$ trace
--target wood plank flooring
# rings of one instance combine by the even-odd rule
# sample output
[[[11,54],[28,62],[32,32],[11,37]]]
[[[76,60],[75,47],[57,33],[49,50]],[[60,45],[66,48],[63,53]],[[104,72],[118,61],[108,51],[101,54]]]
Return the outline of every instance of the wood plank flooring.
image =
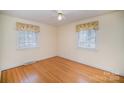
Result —
[[[102,70],[98,69],[85,65],[69,60],[59,57],[55,57],[40,61],[39,61],[35,63],[29,65],[23,66],[18,67],[10,69],[3,71],[2,72],[1,82],[4,83],[76,83],[81,82],[79,83],[88,82],[94,83],[101,82],[120,82],[124,82],[124,77],[113,74]]]

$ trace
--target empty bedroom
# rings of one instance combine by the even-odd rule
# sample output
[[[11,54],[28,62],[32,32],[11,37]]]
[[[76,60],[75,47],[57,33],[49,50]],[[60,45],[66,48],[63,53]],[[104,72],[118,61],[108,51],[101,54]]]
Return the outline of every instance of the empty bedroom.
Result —
[[[0,82],[3,83],[124,83],[124,10],[114,10],[0,10]]]

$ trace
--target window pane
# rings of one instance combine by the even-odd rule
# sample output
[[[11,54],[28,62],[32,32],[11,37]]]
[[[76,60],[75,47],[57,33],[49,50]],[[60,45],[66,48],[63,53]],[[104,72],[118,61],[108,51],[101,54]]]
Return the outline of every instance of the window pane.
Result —
[[[79,47],[88,48],[95,48],[95,45],[96,41],[95,43],[96,39],[96,31],[94,30],[89,30],[87,31],[82,31],[78,32],[78,45]]]
[[[38,37],[37,32],[25,31],[18,31],[18,44],[19,48],[28,48],[37,47],[37,35]]]

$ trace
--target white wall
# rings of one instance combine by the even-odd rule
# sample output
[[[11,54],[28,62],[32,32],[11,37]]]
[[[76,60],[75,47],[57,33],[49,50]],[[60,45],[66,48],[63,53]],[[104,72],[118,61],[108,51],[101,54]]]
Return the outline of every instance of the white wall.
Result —
[[[57,28],[49,25],[43,24],[38,23],[21,19],[13,17],[2,15],[0,15],[0,64],[0,68],[2,69],[6,69],[20,65],[21,65],[27,62],[32,61],[39,60],[50,57],[58,55],[59,56],[63,57],[83,63],[89,65],[106,70],[115,73],[122,75],[124,75],[124,12],[114,12],[116,13],[107,14],[100,16],[92,18],[89,18],[78,22],[70,23],[72,24],[67,24]],[[40,46],[39,48],[29,49],[23,49],[21,50],[17,49],[16,42],[16,36],[15,23],[17,22],[22,22],[39,25],[41,29],[40,36]],[[97,33],[97,49],[93,50],[78,48],[77,47],[76,42],[77,44],[76,37],[76,32],[75,26],[78,24],[93,21],[98,19],[99,23],[99,30]]]
[[[58,28],[57,36],[58,40],[58,55],[62,57],[63,57],[80,62],[81,63],[85,64],[105,70],[122,75],[124,75],[124,12],[122,11],[120,12],[116,12],[109,14],[107,14],[100,16],[92,18],[89,18],[81,21],[68,24]],[[77,48],[76,34],[75,30],[76,32],[75,26],[78,24],[93,21],[94,21],[97,20],[99,21],[99,30],[97,33],[97,48],[94,50],[87,49]]]
[[[6,69],[20,65],[24,64],[24,63],[37,60],[41,60],[42,59],[51,57],[56,56],[56,28],[49,25],[36,23],[36,22],[29,21],[17,18],[4,15],[0,15],[1,20],[0,21],[1,21],[2,29],[0,29],[0,33],[1,31],[3,32],[2,35],[3,39],[2,37],[2,42],[0,44],[2,51],[0,51],[0,52],[2,55],[0,56],[1,58],[0,63],[1,69]],[[17,44],[16,39],[16,22],[21,22],[33,24],[38,25],[40,26],[41,32],[39,34],[39,46],[40,46],[39,48],[29,49],[17,49],[16,42]],[[1,36],[0,39],[1,41]]]

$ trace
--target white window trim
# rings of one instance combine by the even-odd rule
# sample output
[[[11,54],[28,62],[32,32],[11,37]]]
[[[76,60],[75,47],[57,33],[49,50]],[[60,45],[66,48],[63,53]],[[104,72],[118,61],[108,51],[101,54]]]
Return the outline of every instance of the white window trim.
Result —
[[[39,38],[39,36],[40,32],[36,32],[38,33],[37,40],[37,46],[33,47],[24,47],[20,48],[19,45],[19,34],[17,30],[16,33],[16,49],[18,50],[29,49],[33,49],[40,48],[39,41],[40,36]]]
[[[83,49],[90,50],[94,50],[92,51],[96,50],[94,51],[98,50],[97,40],[98,38],[98,31],[96,31],[95,44],[95,48],[88,48],[79,46],[79,41],[78,43],[79,37],[79,32],[76,32],[76,43],[77,41],[76,45],[78,49]]]

